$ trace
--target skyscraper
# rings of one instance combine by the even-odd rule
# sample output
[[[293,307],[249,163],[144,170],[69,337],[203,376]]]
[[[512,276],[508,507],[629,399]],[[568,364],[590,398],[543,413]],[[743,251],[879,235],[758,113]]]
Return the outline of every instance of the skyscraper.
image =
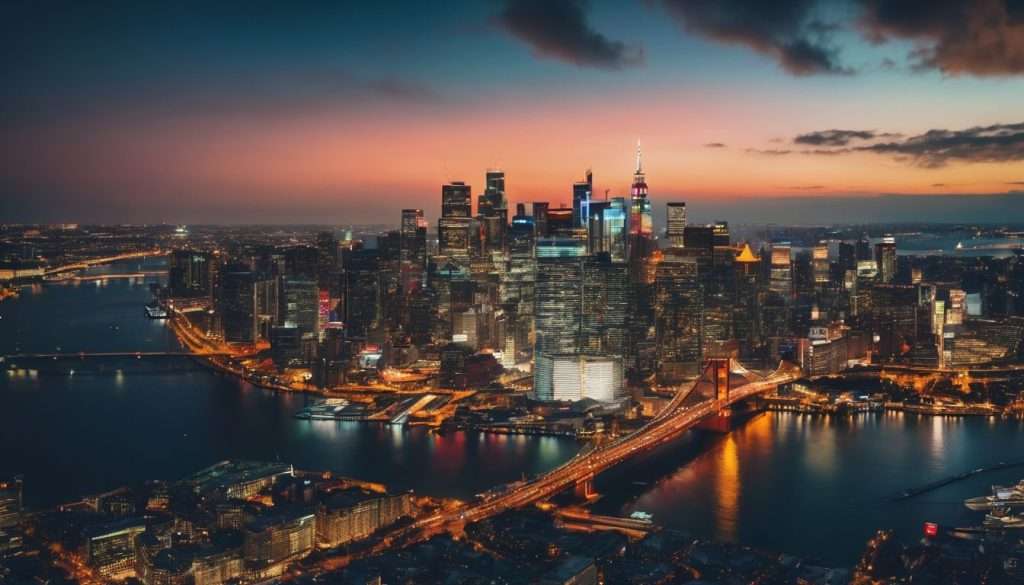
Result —
[[[485,183],[485,190],[478,198],[477,218],[481,225],[482,231],[482,248],[486,251],[503,251],[505,244],[505,234],[508,221],[508,214],[504,171],[492,169],[486,172]]]
[[[438,227],[439,251],[441,255],[457,258],[467,259],[470,251],[471,207],[470,187],[462,182],[453,182],[442,186],[442,215],[439,219]]]
[[[401,281],[403,290],[407,293],[416,288],[422,283],[426,263],[427,229],[427,223],[422,209],[403,209],[401,213],[400,241]]]
[[[894,236],[884,236],[881,241],[875,247],[875,258],[879,273],[879,280],[883,283],[892,283],[895,277],[897,267],[896,264],[896,245]]]
[[[684,246],[684,236],[687,219],[686,202],[669,202],[667,205],[667,225],[666,233],[669,244],[673,247],[680,247]]]
[[[591,171],[588,169],[585,176],[585,180],[574,183],[573,188],[573,223],[574,227],[585,228],[589,227],[590,210],[590,206],[593,190],[593,179]]]
[[[702,357],[704,308],[703,296],[698,278],[697,264],[694,259],[667,253],[656,269],[654,288],[655,331],[657,343],[658,378],[661,383],[674,384],[699,373]]]
[[[648,187],[642,165],[642,156],[639,144],[638,143],[636,157],[636,167],[631,188],[631,203],[629,225],[630,234],[636,236],[651,237],[653,230],[653,223],[650,202],[648,198]]]
[[[771,291],[777,293],[786,299],[790,299],[794,293],[793,283],[791,245],[787,242],[778,242],[771,245],[770,268],[770,278],[769,287]]]
[[[258,328],[256,308],[256,276],[244,266],[227,266],[222,274],[218,303],[218,310],[221,314],[221,322],[223,329],[223,338],[225,342],[250,344],[256,342],[258,335]]]

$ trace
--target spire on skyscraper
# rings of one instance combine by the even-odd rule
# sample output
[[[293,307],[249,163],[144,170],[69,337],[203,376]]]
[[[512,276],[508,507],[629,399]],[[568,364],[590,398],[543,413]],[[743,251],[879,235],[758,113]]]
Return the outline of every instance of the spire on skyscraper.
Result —
[[[640,141],[639,138],[637,142],[636,159],[636,167],[635,174],[642,174],[642,155],[640,145]]]

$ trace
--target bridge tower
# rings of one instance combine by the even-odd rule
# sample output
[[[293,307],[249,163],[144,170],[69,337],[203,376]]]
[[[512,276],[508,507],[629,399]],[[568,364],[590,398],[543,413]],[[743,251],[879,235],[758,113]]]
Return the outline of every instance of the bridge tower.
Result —
[[[726,434],[732,428],[731,410],[728,405],[731,381],[731,358],[710,358],[705,361],[704,378],[712,385],[714,401],[726,405],[720,408],[716,414],[707,417],[698,424],[698,428]]]
[[[728,402],[730,387],[731,358],[708,358],[705,363],[705,374],[709,380],[713,383],[715,400],[724,402]]]

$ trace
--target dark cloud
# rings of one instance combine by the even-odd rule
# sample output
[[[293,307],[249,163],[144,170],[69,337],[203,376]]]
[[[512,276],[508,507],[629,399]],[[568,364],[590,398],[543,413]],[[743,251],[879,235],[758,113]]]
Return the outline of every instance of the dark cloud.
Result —
[[[1009,181],[1011,182],[1006,182],[1007,185],[1024,185],[1024,181]]]
[[[898,140],[892,140],[857,146],[846,146],[841,148],[798,151],[803,154],[824,155],[837,155],[858,152],[872,152],[877,154],[888,155],[924,168],[940,168],[952,162],[972,163],[983,162],[1012,162],[1024,160],[1024,122],[968,128],[964,130],[933,129],[921,134]],[[873,137],[893,136],[875,133]]]
[[[878,138],[895,138],[899,135],[883,133],[877,133],[873,131],[832,129],[830,130],[817,131],[799,135],[794,138],[793,143],[798,144],[812,146],[845,146],[855,141],[863,141],[872,140]]]
[[[840,64],[838,49],[831,44],[831,35],[839,27],[834,23],[823,22],[815,17],[817,0],[660,0],[662,4],[687,30],[721,42],[744,45],[773,58],[788,72],[795,75],[807,75],[823,73],[840,74],[852,73],[851,69]]]
[[[728,146],[724,143],[718,142],[711,142],[703,145],[704,147],[709,148],[725,148]]]
[[[764,155],[767,156],[782,156],[791,154],[793,151],[786,149],[764,149],[748,148],[744,151],[750,154]]]
[[[823,185],[797,185],[793,186],[789,186],[785,189],[796,190],[820,190],[826,187]]]
[[[1024,73],[1024,3],[1020,0],[856,0],[863,10],[860,23],[862,31],[869,40],[879,43],[892,39],[912,40],[917,44],[908,56],[912,67],[918,70],[936,69],[951,75],[966,74],[984,76],[1018,75]]]
[[[643,49],[637,45],[630,45],[610,39],[593,29],[587,19],[587,4],[585,0],[506,0],[497,18],[499,25],[513,35],[531,45],[536,53],[580,66],[615,69],[642,64],[644,60]]]

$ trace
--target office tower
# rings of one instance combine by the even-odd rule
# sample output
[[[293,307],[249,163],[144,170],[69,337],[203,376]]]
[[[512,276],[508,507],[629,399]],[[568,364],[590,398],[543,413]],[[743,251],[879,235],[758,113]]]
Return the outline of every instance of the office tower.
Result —
[[[460,181],[457,181],[442,185],[442,217],[450,218],[459,217],[468,218],[472,216],[471,211],[471,187]]]
[[[615,197],[610,200],[610,205],[604,212],[604,225],[605,233],[603,237],[613,260],[623,262],[627,260],[627,239],[628,205],[625,197]]]
[[[538,257],[535,290],[535,355],[548,354],[569,354],[578,353],[581,318],[583,271],[582,253],[574,255]]]
[[[320,263],[320,252],[316,247],[302,245],[290,247],[284,250],[284,256],[285,272],[287,276],[303,279],[318,281],[318,275]]]
[[[537,238],[550,236],[548,228],[548,217],[549,203],[536,201],[532,203],[532,213],[535,230],[535,234]]]
[[[508,268],[502,276],[501,302],[509,316],[513,345],[511,359],[516,359],[515,348],[528,357],[532,346],[531,341],[533,328],[534,290],[536,271],[534,227],[533,218],[525,214],[525,205],[519,204],[508,233]],[[505,353],[509,353],[510,347],[506,344]]]
[[[577,255],[538,256],[535,292],[535,393],[539,400],[576,400],[590,395],[582,384],[588,377],[599,376],[598,372],[613,373],[619,377],[610,381],[616,398],[621,388],[622,356],[624,351],[629,287],[628,274],[625,264],[611,261],[610,255],[585,256],[582,249],[576,248]],[[593,396],[608,399],[607,385],[604,390],[594,390]]]
[[[918,291],[915,287],[907,285],[877,284],[865,288],[869,289],[871,327],[878,339],[877,352],[880,358],[889,359],[902,354],[912,346],[918,334],[918,319],[931,319],[930,311],[918,307]]]
[[[967,296],[966,292],[960,289],[950,289],[948,293],[948,302],[946,306],[946,325],[960,325],[964,323],[966,312],[966,302]]]
[[[590,214],[587,227],[588,239],[588,253],[595,254],[606,252],[610,252],[607,236],[607,230],[605,226],[606,214],[610,207],[611,201],[591,201],[589,206]]]
[[[831,281],[831,268],[829,260],[829,251],[827,243],[822,241],[815,246],[812,251],[811,257],[814,288],[819,290],[828,288]]]
[[[215,269],[215,263],[213,257],[210,253],[190,250],[176,250],[171,254],[168,275],[168,286],[169,294],[173,297],[185,297],[189,298],[208,297],[212,294]]]
[[[382,314],[381,306],[380,255],[379,250],[366,247],[360,244],[342,253],[342,276],[345,322],[351,337],[365,337],[378,327]]]
[[[471,213],[471,206],[470,187],[462,182],[454,182],[442,186],[442,214],[438,221],[439,254],[453,258],[468,259],[470,251],[472,218]]]
[[[671,247],[684,247],[684,231],[686,227],[687,217],[686,205],[685,202],[669,202],[667,205],[667,213],[666,236]]]
[[[642,165],[642,154],[638,143],[636,157],[636,167],[631,188],[631,202],[629,224],[630,235],[650,238],[653,233],[653,226],[650,201],[648,197],[648,187]]]
[[[401,213],[400,239],[401,285],[406,294],[419,287],[422,283],[426,265],[427,247],[427,222],[422,209],[403,209]]]
[[[701,226],[692,225],[684,227],[683,238],[683,244],[686,249],[698,253],[704,253],[710,255],[713,251],[715,243],[715,235],[713,226]]]
[[[736,279],[734,301],[735,314],[734,321],[734,334],[740,345],[740,351],[741,357],[751,357],[762,344],[762,336],[760,302],[761,293],[760,278],[760,259],[753,254],[749,244],[744,244],[743,248],[734,261],[734,275]]]
[[[583,273],[581,315],[579,347],[581,352],[590,355],[607,355],[621,358],[625,352],[630,283],[626,263],[613,261],[609,253],[601,253],[583,258]]]
[[[244,266],[236,265],[229,265],[222,271],[217,309],[220,314],[224,341],[230,343],[241,343],[248,344],[255,343],[258,338],[256,275]]]
[[[856,243],[856,258],[858,262],[862,261],[875,260],[871,247],[870,241],[869,241],[866,236]]]
[[[893,283],[896,272],[896,248],[895,239],[891,236],[885,236],[875,247],[875,259],[879,272],[879,280],[883,283]]]
[[[338,277],[339,273],[339,253],[338,242],[333,233],[324,231],[317,234],[316,241],[316,246],[318,254],[318,266],[317,279],[320,288],[330,290],[336,297],[339,287]]]
[[[315,281],[289,276],[282,280],[283,292],[281,296],[283,313],[280,320],[286,327],[296,327],[303,337],[319,336],[319,289]]]
[[[778,242],[771,245],[769,290],[781,296],[785,299],[790,299],[793,295],[794,291],[791,247],[788,242]]]
[[[508,222],[508,213],[505,186],[505,173],[500,170],[487,170],[485,180],[485,189],[478,199],[477,219],[480,223],[482,246],[483,252],[504,250],[506,230]]]
[[[591,171],[588,169],[585,176],[585,180],[574,183],[573,187],[572,212],[572,218],[573,226],[579,228],[588,228],[590,216],[590,204],[592,199],[593,187],[593,179]]]
[[[638,143],[636,158],[636,167],[633,177],[630,195],[629,217],[627,226],[628,232],[627,250],[631,282],[635,284],[641,284],[645,279],[647,260],[657,247],[653,239],[653,226],[651,212],[651,204],[648,198],[648,187],[642,165],[641,151]],[[638,297],[643,294],[637,293]]]
[[[657,377],[661,384],[676,384],[699,373],[702,357],[704,305],[703,295],[698,278],[697,262],[693,259],[674,255],[666,255],[657,266],[654,284],[655,331],[657,343]]]
[[[549,208],[547,212],[547,226],[549,237],[573,238],[577,236],[577,229],[574,223],[573,216],[573,212],[572,208],[561,207],[557,208]],[[583,237],[584,243],[587,238]]]
[[[728,222],[719,220],[714,223],[713,228],[713,246],[718,247],[727,247],[731,245],[731,241]]]
[[[17,525],[20,522],[23,504],[23,478],[19,475],[14,476],[0,477],[0,529]]]

